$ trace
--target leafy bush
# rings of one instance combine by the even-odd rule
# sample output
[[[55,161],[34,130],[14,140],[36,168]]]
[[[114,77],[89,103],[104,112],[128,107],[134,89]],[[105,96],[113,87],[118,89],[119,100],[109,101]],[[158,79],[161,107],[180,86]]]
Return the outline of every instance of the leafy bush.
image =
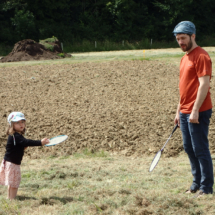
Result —
[[[61,53],[57,54],[57,55],[63,58],[65,57],[65,54],[64,53]]]
[[[53,43],[59,40],[58,39],[58,38],[54,36],[53,37],[44,39],[45,40],[40,40],[48,43]]]

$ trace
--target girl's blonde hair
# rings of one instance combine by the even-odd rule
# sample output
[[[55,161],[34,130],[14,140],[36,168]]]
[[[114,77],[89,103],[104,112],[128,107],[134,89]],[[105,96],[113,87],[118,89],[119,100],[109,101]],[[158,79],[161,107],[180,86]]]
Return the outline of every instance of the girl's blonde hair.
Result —
[[[12,135],[16,132],[13,127],[13,122],[11,122],[11,125],[9,125],[6,131],[6,135]],[[21,133],[23,136],[25,134],[26,130],[26,128],[24,128],[24,129]]]

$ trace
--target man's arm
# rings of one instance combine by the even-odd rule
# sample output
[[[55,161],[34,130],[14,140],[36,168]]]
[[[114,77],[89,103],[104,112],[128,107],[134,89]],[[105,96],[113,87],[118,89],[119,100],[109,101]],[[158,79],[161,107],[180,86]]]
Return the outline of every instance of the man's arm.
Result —
[[[195,102],[191,113],[190,116],[189,122],[194,123],[199,123],[198,118],[199,120],[199,110],[203,103],[207,95],[210,85],[210,76],[206,75],[207,76],[200,77],[199,80],[199,86],[197,94],[197,97]]]

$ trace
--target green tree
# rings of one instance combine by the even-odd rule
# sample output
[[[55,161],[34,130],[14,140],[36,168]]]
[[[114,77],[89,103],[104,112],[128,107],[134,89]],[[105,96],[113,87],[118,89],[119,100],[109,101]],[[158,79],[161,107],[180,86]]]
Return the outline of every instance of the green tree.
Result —
[[[34,34],[36,31],[35,27],[34,16],[31,12],[27,10],[28,11],[22,10],[15,10],[15,13],[14,18],[11,18],[12,24],[14,27],[15,31],[19,36],[19,38],[23,39],[32,38]]]
[[[212,32],[214,32],[215,9],[215,5],[213,0],[203,0],[205,1],[197,0],[157,0],[152,4],[154,4],[153,17],[155,17],[155,23],[156,29],[154,32],[155,36],[163,35],[159,38],[166,40],[170,40],[172,35],[169,33],[173,31],[175,25],[181,21],[187,20],[191,21],[196,25],[197,31],[197,38],[202,38],[206,35],[211,35]]]
[[[201,39],[206,35],[214,35],[215,5],[212,0],[155,0],[151,1],[145,0],[74,0],[33,0],[0,0],[0,40],[6,42],[12,43],[20,39],[29,38],[37,40],[54,36],[58,37],[61,41],[84,40],[82,39],[95,40],[112,40],[117,41],[128,40],[132,41],[137,40],[148,39],[163,40],[168,41],[173,40],[172,30],[177,23],[183,20],[189,20],[194,22],[197,28],[197,38]]]

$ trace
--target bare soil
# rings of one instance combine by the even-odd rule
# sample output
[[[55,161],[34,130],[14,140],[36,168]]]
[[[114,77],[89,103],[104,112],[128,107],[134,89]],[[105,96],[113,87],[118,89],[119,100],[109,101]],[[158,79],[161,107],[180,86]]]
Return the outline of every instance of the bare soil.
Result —
[[[7,138],[5,134],[5,130],[7,125],[7,116],[12,111],[21,111],[26,115],[27,123],[27,132],[26,137],[30,139],[42,139],[44,136],[50,138],[57,135],[63,134],[67,134],[69,137],[67,141],[56,146],[39,148],[33,148],[27,149],[26,154],[32,158],[41,158],[45,156],[66,156],[87,148],[93,151],[104,150],[114,154],[120,154],[128,156],[135,155],[147,155],[156,153],[163,145],[169,136],[174,126],[173,122],[178,101],[178,87],[179,71],[177,66],[158,61],[145,61],[134,60],[132,61],[117,61],[94,63],[44,65],[0,67],[0,124],[2,129],[0,131],[0,151],[3,156]],[[183,150],[181,134],[179,128],[169,142],[164,151],[165,156],[175,156]],[[215,153],[215,145],[214,140],[215,134],[214,115],[211,120],[211,124],[209,137],[211,152]],[[214,90],[212,87],[212,99],[214,100]]]

